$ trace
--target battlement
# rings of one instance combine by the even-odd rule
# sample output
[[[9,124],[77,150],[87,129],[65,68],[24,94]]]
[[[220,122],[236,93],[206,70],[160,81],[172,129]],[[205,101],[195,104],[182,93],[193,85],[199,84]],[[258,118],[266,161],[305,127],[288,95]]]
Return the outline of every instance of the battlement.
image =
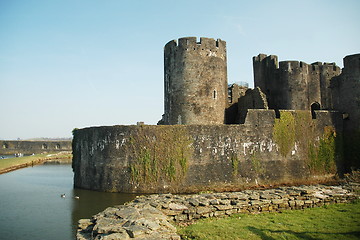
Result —
[[[290,72],[295,71],[308,71],[308,66],[310,66],[306,63],[301,61],[282,61],[280,62],[279,63],[279,69],[281,70]]]
[[[185,38],[180,38],[177,40],[173,40],[168,42],[165,46],[164,50],[165,52],[172,51],[180,50],[191,51],[201,51],[205,50],[218,51],[226,51],[226,41],[219,39],[216,40],[212,38],[209,38],[201,37],[199,41],[198,42],[196,37],[183,37]]]
[[[329,63],[323,62],[325,63],[319,62],[315,62],[311,64],[310,65],[304,62],[300,61],[281,61],[279,64],[279,69],[285,71],[291,72],[294,71],[298,71],[307,73],[311,72],[326,71],[330,73],[340,74],[340,67],[337,66],[336,63]]]
[[[164,106],[165,110],[164,119],[164,124],[223,124],[225,120],[225,110],[227,102],[227,84],[226,51],[226,42],[219,39],[215,40],[212,38],[201,38],[198,42],[196,37],[184,37],[177,40],[172,40],[165,45],[164,52],[164,68],[165,102]]]
[[[253,58],[253,62],[254,64],[264,62],[267,68],[268,67],[271,65],[276,67],[274,68],[278,68],[278,57],[275,55],[269,55],[269,56],[265,54],[259,54],[258,56],[254,56]]]

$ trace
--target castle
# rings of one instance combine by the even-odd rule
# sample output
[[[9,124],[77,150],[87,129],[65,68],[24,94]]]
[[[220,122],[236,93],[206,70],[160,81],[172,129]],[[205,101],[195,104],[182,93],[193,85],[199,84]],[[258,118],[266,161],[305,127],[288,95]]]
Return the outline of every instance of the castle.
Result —
[[[318,62],[311,64],[295,61],[278,62],[277,56],[260,54],[253,58],[255,89],[250,89],[235,84],[227,85],[227,72],[226,41],[203,38],[188,37],[168,42],[164,49],[164,84],[165,96],[163,117],[158,124],[163,126],[125,126],[97,127],[81,129],[74,132],[73,151],[74,186],[82,188],[118,192],[191,192],[203,190],[232,190],[264,184],[304,183],[324,181],[330,177],[350,169],[359,167],[360,159],[358,150],[360,146],[360,54],[344,57],[344,66],[342,70],[333,63],[322,63]]]

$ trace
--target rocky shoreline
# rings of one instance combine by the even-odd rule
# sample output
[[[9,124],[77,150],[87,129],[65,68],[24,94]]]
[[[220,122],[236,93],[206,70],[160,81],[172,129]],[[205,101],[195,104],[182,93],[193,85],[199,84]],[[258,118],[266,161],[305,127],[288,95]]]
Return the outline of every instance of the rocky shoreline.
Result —
[[[239,192],[213,193],[207,193],[188,195],[158,194],[137,197],[135,200],[125,204],[108,208],[89,219],[82,219],[79,221],[77,237],[78,240],[97,239],[101,240],[120,239],[182,239],[176,232],[176,227],[172,224],[187,224],[198,219],[203,218],[223,216],[238,213],[282,212],[283,210],[294,209],[300,209],[317,207],[334,203],[341,203],[350,202],[360,198],[359,192],[360,188],[360,183],[351,183],[346,185],[334,186],[317,185],[309,186],[287,187],[281,187],[273,189],[257,190],[247,190]]]

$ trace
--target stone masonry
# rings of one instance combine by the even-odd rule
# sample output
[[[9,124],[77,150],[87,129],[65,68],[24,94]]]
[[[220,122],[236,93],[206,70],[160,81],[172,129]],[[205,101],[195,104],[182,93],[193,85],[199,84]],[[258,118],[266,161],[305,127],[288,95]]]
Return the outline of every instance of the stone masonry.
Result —
[[[291,187],[281,187],[273,189],[259,190],[247,190],[239,192],[209,193],[205,193],[193,195],[186,195],[158,194],[138,197],[131,202],[121,205],[108,208],[89,219],[83,219],[79,221],[77,237],[78,240],[98,239],[99,240],[132,239],[174,239],[181,240],[180,236],[176,233],[176,229],[173,224],[187,223],[202,218],[226,216],[238,213],[280,212],[284,210],[295,209],[301,209],[317,207],[334,203],[342,203],[349,202],[359,199],[359,184],[353,183],[348,185],[338,186],[326,186],[322,185]]]
[[[165,104],[164,123],[169,125],[178,124],[225,124],[225,110],[227,102],[227,79],[226,42],[219,39],[215,40],[210,38],[200,38],[199,42],[196,41],[196,37],[189,37],[185,38],[180,38],[178,41],[174,40],[167,43],[164,49],[164,84]]]

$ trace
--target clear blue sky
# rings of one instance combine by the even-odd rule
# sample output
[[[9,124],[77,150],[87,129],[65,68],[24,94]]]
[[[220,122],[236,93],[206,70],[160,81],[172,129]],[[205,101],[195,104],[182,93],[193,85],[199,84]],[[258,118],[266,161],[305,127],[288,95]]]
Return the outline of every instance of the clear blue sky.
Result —
[[[328,62],[335,62],[342,68],[342,58],[347,55],[360,52],[360,1],[356,0],[349,1],[309,0],[296,1],[280,0],[223,1],[203,0],[165,1],[135,0],[57,0],[0,0],[0,139],[24,139],[38,137],[70,137],[73,128],[104,125],[134,124],[138,121],[143,121],[148,124],[156,124],[163,113],[163,47],[170,40],[188,36],[219,38],[227,41],[228,61],[228,82],[246,81],[253,87],[252,57],[260,53],[279,55],[279,60],[301,60],[308,63],[317,61]]]

